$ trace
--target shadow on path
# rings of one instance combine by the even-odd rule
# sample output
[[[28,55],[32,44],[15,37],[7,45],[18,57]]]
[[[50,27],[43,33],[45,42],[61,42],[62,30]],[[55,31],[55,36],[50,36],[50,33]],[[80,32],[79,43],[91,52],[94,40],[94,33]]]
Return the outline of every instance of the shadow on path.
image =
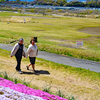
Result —
[[[33,75],[31,74],[38,75],[43,74],[50,75],[50,73],[48,71],[44,70],[35,70],[36,72],[37,73],[23,71],[21,72],[24,74]]]

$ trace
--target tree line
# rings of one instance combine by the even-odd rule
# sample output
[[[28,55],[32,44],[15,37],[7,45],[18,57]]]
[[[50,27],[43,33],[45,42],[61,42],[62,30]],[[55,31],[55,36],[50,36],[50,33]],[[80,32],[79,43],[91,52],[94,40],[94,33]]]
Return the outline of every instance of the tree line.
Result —
[[[91,1],[87,3],[86,2],[74,1],[68,2],[65,0],[55,0],[57,1],[51,0],[36,0],[31,3],[32,4],[41,5],[45,5],[58,6],[63,6],[76,7],[100,7],[100,1],[96,2],[97,1]]]
[[[97,2],[93,0],[89,2],[86,3],[86,2],[75,1],[67,2],[67,0],[34,0],[31,2],[24,1],[26,2],[19,0],[14,1],[4,0],[0,0],[0,2],[13,3],[18,4],[22,4],[27,5],[25,4],[38,5],[45,5],[58,6],[63,6],[76,7],[96,7],[100,8],[100,1],[97,1]]]

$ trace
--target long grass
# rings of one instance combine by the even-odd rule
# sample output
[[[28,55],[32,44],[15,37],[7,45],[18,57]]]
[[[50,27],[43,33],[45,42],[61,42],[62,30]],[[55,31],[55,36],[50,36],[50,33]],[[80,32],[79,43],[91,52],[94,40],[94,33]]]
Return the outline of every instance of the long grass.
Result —
[[[56,93],[56,95],[60,95],[59,96],[64,98],[65,96],[61,90],[58,90]],[[68,98],[68,100],[69,100],[69,99]]]
[[[15,84],[19,83],[24,85],[35,89],[39,89],[39,87],[38,87],[34,85],[35,86],[31,85],[30,86],[30,82],[26,82],[25,79],[23,80],[17,78],[13,78],[9,76],[8,75],[6,71],[4,72],[0,72],[0,77],[14,82]]]
[[[49,86],[45,86],[44,88],[43,86],[43,91],[47,92],[51,94],[52,93],[50,89],[51,89],[51,86],[47,87]]]

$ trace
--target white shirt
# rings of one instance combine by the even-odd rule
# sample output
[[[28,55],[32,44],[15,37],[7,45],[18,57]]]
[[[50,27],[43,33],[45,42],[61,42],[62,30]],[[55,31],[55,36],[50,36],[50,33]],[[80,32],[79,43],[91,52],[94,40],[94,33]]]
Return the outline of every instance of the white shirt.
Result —
[[[31,44],[30,44],[27,50],[26,54],[26,58],[27,58],[29,54],[29,57],[36,57],[38,55],[38,51],[36,43],[34,46]]]
[[[16,43],[11,52],[11,56],[15,56],[15,55],[19,48],[19,44],[17,43]],[[22,55],[25,56],[25,50],[23,50],[23,51]],[[24,44],[23,43],[23,48],[24,48]]]

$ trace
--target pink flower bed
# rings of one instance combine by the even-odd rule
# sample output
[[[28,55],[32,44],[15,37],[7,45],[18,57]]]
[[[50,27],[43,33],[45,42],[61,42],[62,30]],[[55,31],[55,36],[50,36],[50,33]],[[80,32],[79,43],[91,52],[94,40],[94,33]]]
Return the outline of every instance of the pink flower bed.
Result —
[[[25,93],[18,92],[14,90],[9,88],[10,87],[6,87],[0,86],[0,100],[45,100],[40,97],[35,96],[31,95],[23,94]]]
[[[46,100],[67,100],[67,99],[57,96],[49,94],[49,93],[41,91],[42,90],[36,90],[28,87],[24,85],[17,83],[19,84],[16,84],[13,82],[6,79],[0,78],[0,86],[6,87],[10,87],[9,88],[14,90],[28,95],[32,95],[35,96],[40,97]]]

